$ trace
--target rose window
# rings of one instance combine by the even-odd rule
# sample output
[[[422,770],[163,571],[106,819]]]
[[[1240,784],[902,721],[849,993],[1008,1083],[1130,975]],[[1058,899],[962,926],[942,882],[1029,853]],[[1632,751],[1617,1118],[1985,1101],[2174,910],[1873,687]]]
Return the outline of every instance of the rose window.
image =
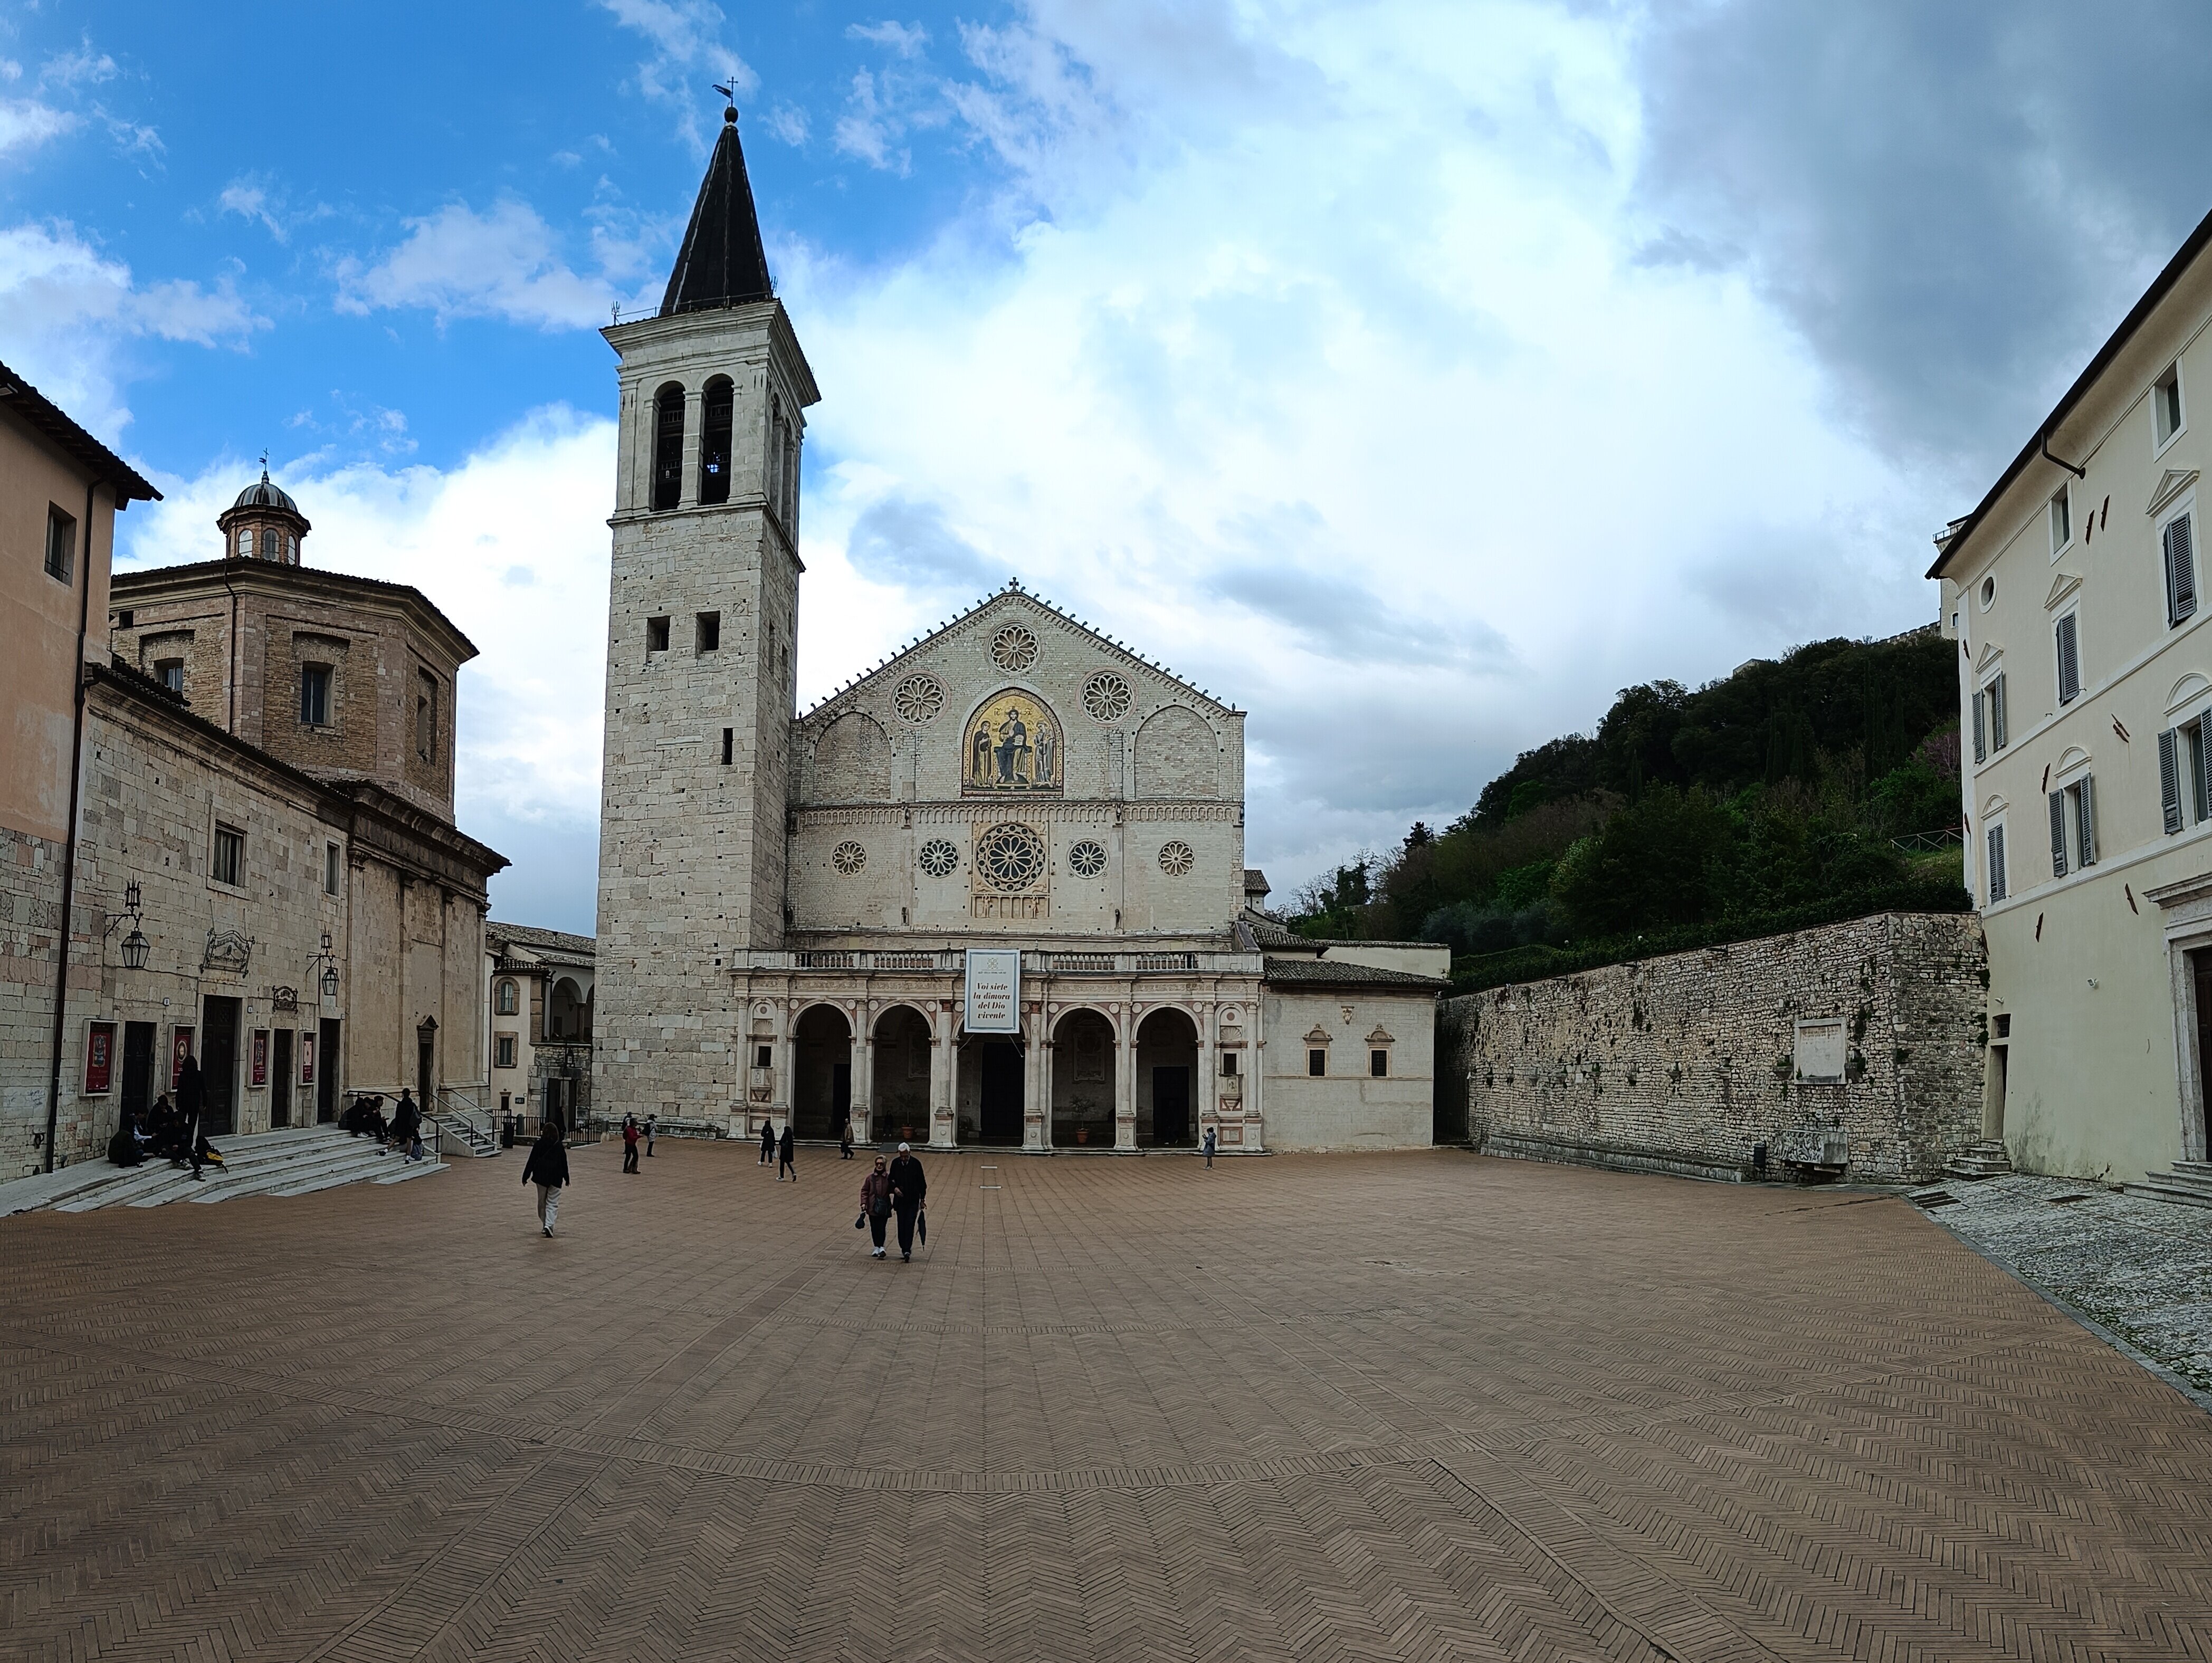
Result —
[[[959,857],[956,847],[948,841],[939,838],[926,841],[919,850],[918,859],[923,871],[931,877],[942,878],[951,875],[958,867]]]
[[[975,853],[976,867],[988,884],[1003,892],[1017,892],[1034,887],[1045,872],[1047,849],[1040,835],[1028,826],[1016,822],[1006,822],[989,828],[978,837]]]
[[[1099,722],[1111,722],[1126,714],[1131,705],[1133,695],[1130,684],[1122,676],[1111,671],[1101,671],[1091,677],[1083,687],[1082,698],[1086,711]]]
[[[909,675],[898,683],[893,693],[893,704],[897,715],[907,722],[918,725],[930,720],[940,712],[945,698],[943,684],[933,676],[927,674]]]
[[[1017,622],[1001,627],[992,640],[990,652],[993,661],[1002,670],[1016,671],[1027,670],[1036,663],[1038,652],[1037,639],[1028,628]]]
[[[831,860],[837,871],[848,877],[859,873],[866,865],[866,853],[860,842],[847,841],[837,845],[832,853]]]
[[[1071,870],[1080,877],[1095,877],[1105,870],[1108,857],[1104,847],[1096,841],[1085,840],[1074,844],[1069,850],[1068,858]]]
[[[1190,871],[1194,865],[1194,852],[1187,842],[1177,840],[1168,842],[1160,850],[1158,859],[1163,871],[1171,876],[1180,877]]]

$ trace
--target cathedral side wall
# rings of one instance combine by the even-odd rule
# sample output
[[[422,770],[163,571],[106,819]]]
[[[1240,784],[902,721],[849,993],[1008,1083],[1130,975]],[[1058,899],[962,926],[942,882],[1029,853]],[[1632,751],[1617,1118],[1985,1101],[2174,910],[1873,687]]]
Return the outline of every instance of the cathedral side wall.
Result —
[[[1971,914],[1881,914],[1836,926],[1487,992],[1452,1001],[1462,1039],[1455,1066],[1468,1079],[1470,1138],[1496,1149],[1617,1164],[1729,1174],[1750,1169],[1753,1144],[1766,1144],[1773,1173],[1786,1157],[1817,1161],[1839,1139],[1852,1177],[1893,1182],[1927,1176],[1980,1135],[1985,962],[1978,921]]]

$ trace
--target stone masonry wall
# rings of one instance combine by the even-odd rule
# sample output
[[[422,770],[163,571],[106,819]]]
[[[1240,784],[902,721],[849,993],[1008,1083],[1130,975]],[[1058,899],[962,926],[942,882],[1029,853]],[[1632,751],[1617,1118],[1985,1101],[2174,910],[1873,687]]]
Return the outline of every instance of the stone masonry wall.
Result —
[[[1767,1144],[1772,1176],[1786,1158],[1817,1160],[1840,1150],[1850,1179],[1895,1182],[1928,1176],[1979,1136],[1987,971],[1978,919],[1970,914],[1891,914],[1486,992],[1449,1002],[1445,1032],[1459,1032],[1457,1068],[1467,1077],[1470,1140],[1495,1152],[1714,1176],[1748,1175],[1754,1144]]]

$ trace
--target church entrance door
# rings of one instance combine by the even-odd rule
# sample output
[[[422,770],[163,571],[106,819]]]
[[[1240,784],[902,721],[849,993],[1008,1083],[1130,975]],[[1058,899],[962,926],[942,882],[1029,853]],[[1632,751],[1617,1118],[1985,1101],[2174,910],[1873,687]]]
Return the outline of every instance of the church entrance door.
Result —
[[[852,1030],[844,1013],[835,1006],[817,1004],[801,1014],[795,1033],[795,1063],[791,1123],[799,1139],[828,1141],[837,1138],[844,1113],[850,1107]]]
[[[1189,1125],[1189,1071],[1185,1067],[1159,1067],[1152,1071],[1153,1142],[1162,1145],[1181,1145],[1191,1142]]]
[[[1019,1146],[1024,1131],[1024,1071],[1022,1052],[1009,1041],[984,1041],[980,1045],[979,1141],[986,1145]]]
[[[1161,1008],[1146,1016],[1138,1031],[1136,1050],[1138,1095],[1135,1140],[1139,1147],[1191,1147],[1195,1140],[1193,1089],[1197,1078],[1198,1034],[1191,1017],[1180,1009]]]

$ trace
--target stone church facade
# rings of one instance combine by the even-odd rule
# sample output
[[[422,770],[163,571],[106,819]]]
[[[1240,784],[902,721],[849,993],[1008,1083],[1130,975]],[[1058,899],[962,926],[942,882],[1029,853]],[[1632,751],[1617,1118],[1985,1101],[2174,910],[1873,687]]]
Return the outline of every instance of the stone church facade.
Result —
[[[770,285],[732,112],[726,122],[659,313],[604,331],[620,358],[620,443],[611,593],[593,1095],[603,1114],[633,1110],[738,1137],[790,1122],[802,1138],[833,1138],[848,1115],[860,1138],[1031,1149],[1193,1147],[1210,1127],[1224,1150],[1426,1144],[1431,1136],[1433,1012],[1445,950],[1366,944],[1356,962],[1285,932],[1257,907],[1266,886],[1244,867],[1244,715],[1012,583],[805,714],[794,713],[793,657],[801,573],[796,525],[805,411],[819,396],[794,331]],[[1018,955],[1019,992],[994,1032],[967,1006],[971,954]]]

